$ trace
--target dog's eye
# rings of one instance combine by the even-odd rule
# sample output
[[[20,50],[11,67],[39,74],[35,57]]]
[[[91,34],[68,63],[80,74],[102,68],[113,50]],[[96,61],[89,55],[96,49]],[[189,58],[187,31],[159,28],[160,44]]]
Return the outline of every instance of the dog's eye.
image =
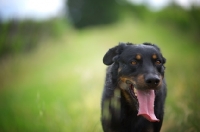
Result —
[[[154,63],[157,65],[161,65],[161,61],[159,60],[158,60]]]
[[[136,65],[138,63],[136,61],[132,61],[131,63],[132,65]]]

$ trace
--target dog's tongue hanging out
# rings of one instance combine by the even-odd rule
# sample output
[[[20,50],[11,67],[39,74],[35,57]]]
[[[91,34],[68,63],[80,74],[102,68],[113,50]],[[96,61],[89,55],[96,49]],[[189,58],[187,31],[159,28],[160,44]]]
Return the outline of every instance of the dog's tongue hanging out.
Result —
[[[137,90],[137,98],[139,102],[139,108],[138,115],[141,115],[151,122],[155,122],[160,120],[158,119],[157,119],[154,113],[154,105],[155,95],[154,90],[147,90],[143,91],[141,90]]]

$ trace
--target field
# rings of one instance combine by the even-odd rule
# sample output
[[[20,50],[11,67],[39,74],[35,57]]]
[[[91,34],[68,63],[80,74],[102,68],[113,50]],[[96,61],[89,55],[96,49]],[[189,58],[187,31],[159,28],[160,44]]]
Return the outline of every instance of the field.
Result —
[[[102,59],[107,50],[120,42],[131,42],[135,43],[150,42],[157,44],[161,49],[165,58],[167,59],[165,76],[167,81],[168,90],[168,94],[166,102],[165,117],[162,132],[193,132],[200,131],[198,123],[200,120],[199,89],[200,83],[199,79],[200,75],[199,64],[200,64],[199,47],[198,43],[192,40],[190,36],[175,30],[171,27],[165,27],[152,23],[141,22],[133,19],[126,19],[112,25],[92,27],[78,31],[69,26],[59,39],[50,39],[41,41],[37,48],[29,53],[18,54],[1,60],[0,65],[0,131],[3,132],[90,132],[102,132],[100,121],[100,104],[106,66],[102,64]]]

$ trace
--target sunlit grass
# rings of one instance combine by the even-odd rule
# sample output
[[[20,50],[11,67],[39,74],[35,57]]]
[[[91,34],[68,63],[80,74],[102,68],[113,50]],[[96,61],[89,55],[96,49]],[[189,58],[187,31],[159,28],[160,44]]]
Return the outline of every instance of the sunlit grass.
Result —
[[[131,19],[127,19],[119,23],[109,26],[92,27],[84,30],[78,31],[70,29],[58,39],[53,39],[41,42],[39,47],[30,53],[18,55],[1,61],[0,68],[1,68],[0,75],[1,88],[0,93],[0,131],[19,131],[30,132],[40,131],[42,132],[47,131],[94,132],[101,132],[100,113],[100,103],[106,66],[103,65],[102,58],[107,50],[120,42],[131,42],[135,43],[150,42],[156,43],[163,51],[163,55],[167,58],[166,68],[166,77],[168,84],[168,95],[166,103],[165,122],[164,120],[163,131],[182,131],[181,126],[188,123],[188,117],[192,117],[191,113],[194,113],[194,108],[199,110],[199,106],[195,107],[191,102],[196,98],[196,104],[198,105],[198,88],[200,85],[199,81],[198,68],[200,59],[198,57],[198,46],[193,42],[186,38],[186,36],[181,36],[176,33],[155,24],[148,24],[137,21]],[[188,126],[182,127],[186,130],[197,130],[198,127],[195,128],[195,123],[191,122]]]

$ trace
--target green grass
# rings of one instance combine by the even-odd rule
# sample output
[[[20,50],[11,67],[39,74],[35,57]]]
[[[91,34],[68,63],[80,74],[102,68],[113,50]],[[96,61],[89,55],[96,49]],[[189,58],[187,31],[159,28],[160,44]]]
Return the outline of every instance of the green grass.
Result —
[[[175,131],[199,131],[199,126],[195,123],[200,120],[200,116],[198,113],[199,107],[199,92],[198,87],[200,86],[199,77],[199,69],[200,59],[198,54],[199,46],[182,33],[176,32],[169,28],[130,19],[127,19],[113,25],[93,27],[79,31],[73,29],[69,29],[58,39],[52,39],[43,41],[37,49],[29,53],[14,56],[1,61],[0,66],[0,131],[5,132],[13,132],[17,131],[24,132],[40,132],[58,131],[63,132],[67,131],[72,132],[101,132],[100,115],[100,103],[106,67],[102,62],[102,57],[108,49],[120,42],[131,42],[135,43],[150,42],[156,43],[163,51],[163,55],[167,58],[166,68],[166,76],[168,87],[168,95],[166,103],[165,118],[162,132]]]

